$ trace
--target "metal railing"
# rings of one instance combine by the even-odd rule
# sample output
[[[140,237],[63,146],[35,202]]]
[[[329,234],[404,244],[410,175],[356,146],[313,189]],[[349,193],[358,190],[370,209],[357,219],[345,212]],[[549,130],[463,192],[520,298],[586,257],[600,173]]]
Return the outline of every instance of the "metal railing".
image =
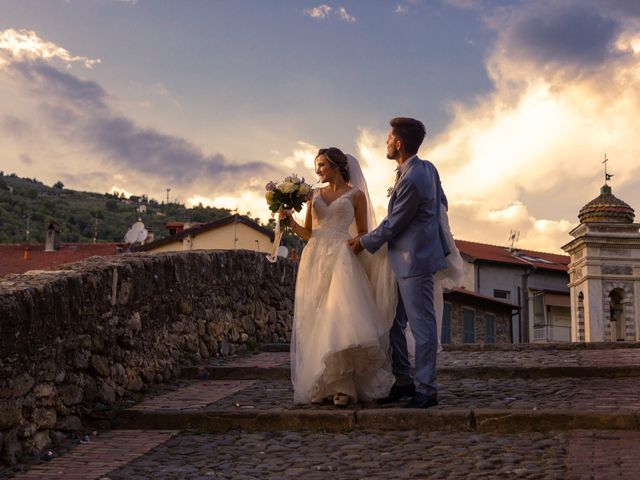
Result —
[[[549,325],[544,326],[538,326],[534,327],[534,342],[571,342],[571,326]]]

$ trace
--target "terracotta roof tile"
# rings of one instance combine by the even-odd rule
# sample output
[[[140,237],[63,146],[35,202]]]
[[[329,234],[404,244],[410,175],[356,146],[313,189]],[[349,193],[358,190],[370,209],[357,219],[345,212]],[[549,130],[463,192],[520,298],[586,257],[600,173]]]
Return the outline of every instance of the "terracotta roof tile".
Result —
[[[500,299],[493,297],[486,296],[478,293],[474,291],[468,290],[464,288],[457,288],[453,289],[445,289],[444,294],[445,299],[450,299],[459,296],[468,297],[482,302],[496,305],[500,307],[509,308],[513,310],[517,309],[521,309],[521,307],[510,302]]]
[[[559,271],[567,271],[570,258],[569,256],[522,249],[515,249],[511,252],[508,247],[485,244],[461,240],[455,240],[456,245],[462,254],[475,260],[524,266],[535,266],[535,268]]]
[[[0,245],[0,277],[10,274],[20,274],[32,270],[50,270],[59,265],[79,261],[94,256],[115,255],[123,244],[115,243],[63,243],[58,251],[44,252],[44,244],[29,245],[29,254],[26,260],[24,254],[27,244],[8,244]]]

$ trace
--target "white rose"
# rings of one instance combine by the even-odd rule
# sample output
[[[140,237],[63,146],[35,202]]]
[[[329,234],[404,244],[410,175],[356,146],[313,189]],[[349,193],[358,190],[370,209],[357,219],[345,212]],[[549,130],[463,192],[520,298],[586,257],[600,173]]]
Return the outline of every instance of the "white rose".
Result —
[[[299,192],[300,196],[306,196],[309,192],[311,188],[308,184],[302,184],[301,186],[300,184]]]
[[[284,193],[291,193],[297,190],[297,186],[295,183],[291,182],[283,182],[277,186],[277,189]]]

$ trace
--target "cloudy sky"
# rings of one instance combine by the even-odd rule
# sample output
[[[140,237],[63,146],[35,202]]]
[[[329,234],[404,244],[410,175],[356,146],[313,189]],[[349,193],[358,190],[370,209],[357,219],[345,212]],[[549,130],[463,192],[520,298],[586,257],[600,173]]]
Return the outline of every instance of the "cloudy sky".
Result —
[[[384,155],[389,118],[400,115],[423,119],[429,133],[420,154],[437,164],[449,199],[452,228],[457,238],[506,245],[510,230],[520,231],[519,247],[557,252],[569,239],[568,232],[577,222],[578,209],[598,194],[604,175],[602,160],[607,153],[614,193],[633,207],[640,206],[640,3],[636,0],[589,0],[521,1],[491,0],[315,1],[299,0],[2,0],[0,31],[0,170],[53,183],[61,179],[68,188],[101,192],[116,190],[163,199],[169,187],[171,199],[237,209],[267,219],[263,185],[295,171],[314,181],[313,157],[319,147],[337,146],[361,159],[378,211],[383,214],[394,166]]]

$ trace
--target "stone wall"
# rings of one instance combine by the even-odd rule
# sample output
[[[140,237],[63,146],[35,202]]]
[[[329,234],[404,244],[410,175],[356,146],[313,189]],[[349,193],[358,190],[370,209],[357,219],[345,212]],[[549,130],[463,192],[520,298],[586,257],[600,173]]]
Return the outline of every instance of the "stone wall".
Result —
[[[495,343],[500,344],[508,344],[512,342],[511,321],[511,316],[510,311],[502,309],[492,309],[485,307],[481,307],[471,304],[465,304],[457,302],[448,302],[451,314],[451,345],[459,345],[464,344],[463,337],[463,309],[468,309],[473,311],[475,315],[474,327],[475,335],[475,343],[487,343],[485,336],[485,315],[490,314],[495,316]]]
[[[131,254],[109,257],[97,257],[75,264],[65,265],[63,270],[35,275],[12,275],[0,280],[0,450],[3,463],[13,463],[22,455],[43,449],[69,432],[81,430],[83,416],[93,411],[107,408],[122,398],[151,384],[177,377],[181,365],[203,362],[211,356],[227,355],[250,348],[260,343],[285,342],[289,340],[292,319],[296,266],[285,259],[270,265],[260,253],[239,251],[196,251],[160,254]]]

